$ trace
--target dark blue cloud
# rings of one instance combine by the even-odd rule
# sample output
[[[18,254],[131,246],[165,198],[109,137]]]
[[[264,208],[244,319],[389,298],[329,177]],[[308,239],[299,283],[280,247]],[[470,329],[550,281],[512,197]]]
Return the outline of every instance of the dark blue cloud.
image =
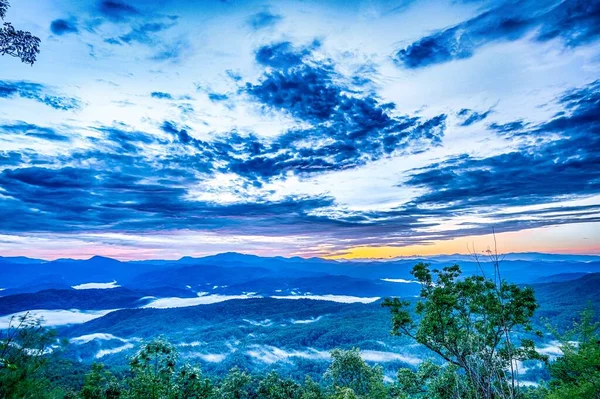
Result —
[[[299,65],[304,57],[310,54],[315,47],[318,47],[318,41],[309,48],[300,49],[296,49],[291,43],[286,41],[287,42],[280,42],[262,46],[257,51],[255,57],[257,62],[263,65],[283,69]]]
[[[484,112],[479,112],[465,108],[460,110],[457,114],[460,119],[463,119],[460,123],[461,126],[469,126],[473,124],[481,121],[487,118],[493,111],[489,110]]]
[[[144,23],[138,26],[133,27],[130,32],[117,38],[104,39],[106,43],[120,45],[137,43],[149,46],[153,46],[160,42],[158,34],[176,25],[175,19],[171,19],[167,22],[160,22],[156,21]]]
[[[204,176],[222,172],[234,173],[252,185],[287,174],[319,173],[351,167],[385,155],[388,140],[391,152],[421,142],[435,142],[442,134],[445,114],[428,119],[394,115],[394,108],[367,96],[351,97],[341,90],[330,98],[338,100],[338,106],[328,112],[332,125],[322,122],[322,115],[304,106],[295,107],[293,101],[284,100],[311,128],[290,131],[273,140],[232,132],[206,141],[196,138],[189,128],[167,120],[159,127],[173,139],[167,140],[120,125],[97,129],[103,134],[95,149],[49,158],[50,164],[32,166],[26,153],[0,152],[0,163],[8,167],[0,173],[0,232],[152,231],[178,229],[203,230],[234,234],[284,235],[289,234],[319,234],[323,241],[356,245],[404,245],[475,234],[490,233],[492,226],[488,223],[471,223],[449,232],[430,229],[449,217],[482,213],[494,221],[496,232],[512,231],[555,224],[598,221],[598,205],[561,207],[552,204],[557,201],[600,193],[600,122],[596,116],[600,110],[600,82],[582,88],[569,91],[556,100],[563,110],[545,123],[520,122],[503,124],[502,135],[509,135],[511,125],[519,138],[525,129],[530,136],[547,138],[541,146],[524,145],[519,150],[486,158],[464,155],[415,170],[404,186],[426,190],[406,205],[385,211],[353,212],[337,208],[335,213],[328,212],[335,202],[329,197],[287,197],[276,202],[247,197],[246,185],[240,184],[234,193],[248,200],[239,203],[225,204],[197,200],[190,192],[202,186]],[[505,206],[548,205],[539,210],[507,212]],[[154,153],[139,150],[150,144],[160,144],[165,151]],[[308,140],[328,139],[326,145],[301,145]],[[341,84],[331,81],[332,88]]]
[[[227,100],[229,97],[228,95],[219,93],[209,92],[208,94],[208,98],[213,102],[218,102]]]
[[[102,40],[108,44],[117,46],[130,45],[140,45],[152,50],[148,58],[155,61],[169,61],[175,63],[180,62],[186,54],[192,50],[186,38],[172,39],[165,39],[164,32],[177,25],[179,17],[175,15],[166,15],[154,12],[151,7],[142,10],[122,1],[105,0],[99,3],[98,12],[102,18],[93,18],[86,21],[88,31],[94,32],[97,26],[106,22],[116,23],[129,28],[128,32],[116,37],[106,37]]]
[[[137,155],[106,153],[98,150],[72,154],[67,161],[80,166],[64,167],[11,167],[0,172],[0,185],[3,195],[0,199],[0,232],[79,232],[124,231],[139,232],[176,229],[205,230],[230,234],[254,234],[278,236],[288,234],[319,234],[323,240],[333,237],[349,240],[374,240],[376,236],[389,235],[400,230],[404,232],[433,225],[419,220],[419,216],[399,212],[385,216],[384,220],[373,220],[381,215],[374,213],[359,213],[333,217],[320,212],[336,204],[331,198],[320,196],[313,197],[289,196],[277,201],[249,198],[244,202],[229,204],[201,201],[189,195],[190,188],[199,186],[195,171],[197,156],[146,160]],[[234,146],[245,142],[242,136],[232,139]],[[407,236],[403,239],[415,242],[422,239]],[[235,194],[242,196],[244,192],[241,187]]]
[[[154,136],[145,132],[132,130],[128,130],[124,124],[108,127],[100,127],[95,129],[105,134],[103,142],[118,149],[119,152],[134,153],[144,150],[144,145],[155,143],[160,143],[161,141]]]
[[[311,218],[309,213],[316,209],[331,206],[334,201],[325,197],[290,197],[277,201],[256,201],[224,205],[193,200],[188,198],[186,188],[172,175],[165,174],[159,181],[148,171],[142,174],[113,170],[70,167],[57,168],[24,167],[4,170],[0,173],[0,187],[4,190],[0,208],[1,231],[75,231],[79,230],[138,231],[181,228],[233,231],[258,231],[271,230],[275,222],[283,229],[287,226],[293,227],[303,220]],[[9,218],[6,209],[20,212],[20,218]]]
[[[186,144],[192,143],[195,139],[191,137],[186,129],[182,128],[180,129],[174,122],[170,121],[164,121],[160,128],[166,133],[170,134],[176,137],[181,143]],[[208,144],[205,145],[208,146]]]
[[[69,137],[56,131],[55,129],[31,124],[22,121],[16,122],[18,123],[0,125],[0,132],[7,134],[16,134],[39,138],[51,141],[70,141]]]
[[[554,0],[543,2],[532,0],[524,1],[506,1],[471,19],[423,38],[398,51],[394,57],[397,62],[407,68],[417,68],[471,57],[480,47],[495,41],[511,41],[523,38],[527,33],[535,32],[534,40],[545,41],[557,38],[561,39],[566,46],[573,47],[584,45],[596,40],[600,37],[600,2],[580,0]]]
[[[51,22],[50,29],[54,34],[58,35],[62,35],[70,33],[76,33],[80,32],[74,19],[65,20],[67,19],[57,19]]]
[[[73,110],[81,108],[82,104],[75,98],[50,94],[52,90],[44,85],[37,83],[26,81],[12,81],[0,80],[0,98],[5,98],[5,99],[18,97],[30,99],[34,100],[59,110]]]
[[[307,127],[302,129],[291,129],[275,139],[260,138],[252,134],[241,135],[236,132],[213,137],[210,141],[199,140],[190,129],[173,121],[164,121],[160,127],[162,131],[173,137],[173,144],[194,147],[203,173],[234,173],[246,180],[244,184],[260,186],[264,183],[290,174],[305,175],[353,168],[389,155],[425,151],[432,145],[439,145],[444,134],[446,116],[442,114],[429,119],[396,115],[393,104],[380,102],[374,95],[349,90],[331,65],[313,65],[309,59],[294,67],[282,66],[270,69],[257,84],[247,84],[241,90],[263,105],[265,112],[282,111],[304,122]],[[204,89],[212,101],[226,101],[226,96]],[[289,46],[285,50],[294,51]]]
[[[415,206],[438,207],[455,210],[482,207],[494,207],[512,205],[530,205],[600,194],[600,118],[600,80],[581,88],[569,91],[558,99],[558,103],[563,106],[563,110],[550,120],[538,125],[521,121],[491,127],[504,136],[527,136],[528,140],[519,150],[486,158],[477,158],[467,155],[429,166],[416,172],[406,184],[428,189],[427,193],[413,201]]]
[[[23,161],[23,157],[21,153],[16,151],[0,151],[0,166],[6,167],[7,166],[16,166],[22,163]]]
[[[561,2],[553,9],[543,16],[542,19],[540,30],[537,34],[537,40],[544,41],[559,38],[563,40],[568,47],[576,47],[597,40],[600,35],[600,2],[593,0],[589,1],[583,0],[566,0]]]
[[[104,0],[99,3],[98,10],[99,14],[104,17],[110,20],[117,21],[122,21],[131,17],[140,15],[140,11],[134,7],[124,2],[113,0]]]
[[[106,38],[108,39],[104,39],[104,42],[108,44],[121,46],[123,43],[119,40],[116,38]]]
[[[275,25],[283,19],[281,15],[274,14],[268,11],[264,11],[252,15],[248,18],[247,22],[250,27],[255,30],[263,29],[264,28],[271,27]]]
[[[228,77],[233,80],[233,81],[238,82],[242,80],[242,76],[238,73],[235,72],[231,70],[226,70],[225,72],[227,76]]]
[[[152,92],[151,95],[151,97],[159,99],[167,99],[172,100],[173,98],[174,97],[170,94],[165,92]]]
[[[488,125],[488,129],[489,128],[495,131],[500,135],[510,136],[514,136],[520,134],[527,134],[527,129],[528,124],[522,120],[517,120],[519,121],[514,121],[503,124],[500,124],[495,122]]]
[[[308,60],[295,67],[269,71],[258,84],[247,84],[245,91],[265,106],[265,112],[282,111],[311,126],[304,129],[292,129],[265,146],[265,151],[252,157],[235,156],[230,164],[231,171],[259,181],[263,179],[267,180],[290,173],[301,174],[319,173],[356,167],[394,153],[421,151],[440,143],[444,132],[446,116],[442,115],[426,120],[394,114],[394,105],[381,102],[371,94],[354,92],[347,87],[332,65],[314,65]]]

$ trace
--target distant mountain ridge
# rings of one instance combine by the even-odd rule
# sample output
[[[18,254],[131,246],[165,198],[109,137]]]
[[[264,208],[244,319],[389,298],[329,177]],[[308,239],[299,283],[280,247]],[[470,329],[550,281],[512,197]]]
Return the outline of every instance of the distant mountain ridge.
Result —
[[[234,252],[224,252],[216,254],[196,257],[186,256],[176,259],[155,259],[120,261],[116,259],[99,255],[95,255],[86,259],[62,258],[51,260],[40,259],[23,256],[6,257],[0,256],[0,262],[20,263],[25,264],[59,262],[99,260],[112,260],[120,262],[133,264],[140,263],[151,263],[156,264],[171,263],[187,264],[201,261],[209,263],[223,261],[242,261],[247,263],[258,262],[267,259],[279,260],[285,262],[337,262],[341,263],[350,262],[391,262],[408,260],[439,261],[457,260],[462,261],[471,261],[475,258],[470,254],[459,254],[419,255],[403,256],[385,259],[373,258],[341,259],[335,260],[316,257],[304,258],[297,256],[292,257],[276,256],[263,256]],[[538,252],[513,252],[500,255],[505,260],[571,261],[600,261],[600,255],[572,254],[558,254]],[[481,261],[487,260],[487,254],[477,253]]]
[[[458,263],[465,274],[494,273],[486,256],[480,258],[481,266],[468,255],[444,255],[416,258],[406,258],[384,261],[379,260],[361,261],[346,260],[342,261],[317,258],[306,259],[298,257],[267,257],[230,252],[198,258],[186,257],[175,260],[122,261],[102,256],[95,256],[85,260],[65,259],[45,261],[23,257],[0,257],[0,296],[51,289],[65,289],[82,284],[115,282],[122,287],[160,294],[160,290],[178,293],[177,296],[193,296],[195,292],[236,295],[245,292],[275,293],[297,291],[323,294],[330,287],[319,283],[318,277],[330,279],[332,288],[339,289],[335,293],[357,295],[362,291],[370,295],[379,288],[388,296],[402,291],[408,295],[413,290],[407,290],[399,283],[381,283],[382,279],[408,280],[412,279],[410,272],[415,263],[422,261],[431,263],[436,269]],[[549,276],[574,274],[576,278],[585,273],[600,272],[600,257],[595,256],[529,253],[506,255],[502,263],[502,277],[517,283],[553,281]],[[526,259],[512,259],[518,257]]]

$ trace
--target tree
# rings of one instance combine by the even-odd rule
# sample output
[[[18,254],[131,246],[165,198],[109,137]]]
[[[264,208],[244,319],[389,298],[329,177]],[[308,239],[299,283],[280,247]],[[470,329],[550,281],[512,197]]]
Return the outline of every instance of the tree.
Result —
[[[218,392],[218,397],[224,399],[247,399],[255,397],[255,390],[253,384],[253,378],[247,373],[234,366],[228,373],[221,383]]]
[[[4,22],[0,30],[0,54],[12,56],[21,59],[22,62],[32,65],[35,63],[37,55],[39,53],[40,39],[28,32],[17,30],[8,22]],[[10,5],[8,0],[0,0],[0,17],[3,21]]]
[[[457,366],[450,364],[442,366],[435,364],[429,360],[421,363],[416,371],[408,368],[401,368],[398,372],[397,377],[397,381],[391,389],[393,397],[401,399],[452,399],[460,396],[460,392],[464,392],[464,376],[459,373]]]
[[[421,285],[420,300],[415,305],[416,321],[409,310],[410,303],[396,298],[386,299],[382,305],[390,309],[393,323],[392,334],[409,336],[431,350],[463,373],[467,383],[454,397],[468,398],[475,397],[487,399],[508,397],[513,398],[518,397],[518,361],[533,359],[542,360],[546,358],[535,351],[533,340],[523,338],[523,334],[532,332],[531,319],[538,306],[532,288],[523,288],[500,279],[499,262],[494,262],[495,278],[491,280],[481,275],[462,278],[459,265],[431,271],[428,264],[418,263],[411,272]],[[517,329],[521,332],[520,338],[515,337]]]
[[[310,377],[306,377],[302,390],[301,399],[326,399],[326,395],[321,385],[316,382]]]
[[[376,366],[372,367],[368,365],[361,359],[359,349],[346,350],[334,349],[331,354],[333,360],[325,374],[325,379],[330,381],[335,392],[334,397],[350,397],[350,391],[358,398],[381,399],[386,398],[388,394],[387,389],[383,381],[383,372],[380,366]]]
[[[87,373],[84,379],[84,384],[79,395],[84,399],[118,399],[121,395],[121,390],[122,390],[113,374],[106,370],[102,363],[93,363],[90,373]]]
[[[299,399],[301,396],[301,389],[300,385],[289,379],[282,379],[277,373],[273,371],[266,376],[265,378],[261,380],[258,389],[258,394],[260,398],[269,399]]]
[[[213,385],[209,379],[203,377],[201,369],[198,367],[187,364],[185,364],[178,370],[175,381],[175,394],[172,396],[176,399],[203,399],[212,397],[214,390]]]
[[[550,364],[550,373],[552,378],[549,385],[549,392],[547,397],[551,399],[585,398],[600,399],[600,323],[594,323],[594,313],[590,308],[582,313],[580,322],[574,324],[572,329],[560,337],[562,356]]]
[[[147,398],[151,399],[166,398],[170,397],[174,389],[174,385],[173,380],[175,376],[176,369],[177,353],[173,345],[161,337],[153,341],[143,345],[137,354],[130,360],[130,370],[133,376],[127,381],[129,388],[128,395],[133,398]]]
[[[48,362],[48,356],[52,350],[51,345],[56,342],[55,333],[43,327],[40,320],[28,312],[23,315],[11,317],[6,330],[0,330],[0,398],[10,398],[47,397],[49,390],[49,383],[41,374],[43,368]]]

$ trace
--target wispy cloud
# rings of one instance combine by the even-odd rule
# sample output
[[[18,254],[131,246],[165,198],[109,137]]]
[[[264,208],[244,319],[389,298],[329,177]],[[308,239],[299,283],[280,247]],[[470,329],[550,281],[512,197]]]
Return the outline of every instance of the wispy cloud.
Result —
[[[78,109],[82,107],[82,103],[78,99],[71,97],[55,95],[54,90],[40,83],[25,81],[14,81],[0,80],[0,99],[9,99],[18,97],[33,100],[44,104],[55,109],[65,111]]]
[[[493,42],[518,40],[529,34],[533,34],[533,39],[542,42],[555,39],[561,40],[565,46],[575,47],[587,44],[599,37],[600,33],[597,27],[600,23],[600,5],[596,2],[586,2],[575,0],[541,2],[537,1],[510,1],[493,2],[491,8],[473,18],[451,27],[422,38],[397,52],[395,58],[398,63],[407,68],[419,68],[450,61],[468,58],[483,46]]]
[[[252,29],[257,30],[263,29],[274,26],[284,18],[281,15],[275,14],[269,11],[262,11],[257,13],[250,16],[247,21],[248,24]]]

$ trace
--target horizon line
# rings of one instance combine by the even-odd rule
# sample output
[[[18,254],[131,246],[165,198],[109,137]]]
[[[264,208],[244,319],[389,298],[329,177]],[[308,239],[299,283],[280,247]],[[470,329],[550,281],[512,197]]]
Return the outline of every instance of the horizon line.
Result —
[[[247,256],[251,256],[268,259],[277,258],[290,259],[299,258],[305,260],[317,259],[326,261],[347,262],[376,261],[392,261],[417,258],[429,258],[455,256],[469,256],[473,257],[474,253],[446,253],[423,255],[418,254],[397,256],[393,257],[375,257],[353,258],[331,258],[327,256],[322,257],[318,256],[307,256],[295,255],[287,256],[279,255],[269,256],[259,255],[252,253],[232,251],[227,251],[223,252],[216,252],[211,254],[201,255],[184,255],[174,259],[162,258],[133,259],[100,255],[96,255],[81,257],[58,257],[54,258],[34,257],[23,255],[19,255],[5,256],[0,254],[0,259],[8,259],[23,258],[31,260],[40,260],[48,262],[61,261],[59,260],[86,261],[96,258],[102,258],[114,260],[125,263],[129,262],[152,261],[171,261],[176,262],[186,258],[199,259],[207,258],[226,254]],[[499,253],[498,255],[504,257],[512,255],[534,254],[556,256],[573,256],[596,257],[600,258],[600,254],[588,253],[571,253],[549,252],[529,251]],[[488,254],[483,253],[477,255],[488,258]]]

